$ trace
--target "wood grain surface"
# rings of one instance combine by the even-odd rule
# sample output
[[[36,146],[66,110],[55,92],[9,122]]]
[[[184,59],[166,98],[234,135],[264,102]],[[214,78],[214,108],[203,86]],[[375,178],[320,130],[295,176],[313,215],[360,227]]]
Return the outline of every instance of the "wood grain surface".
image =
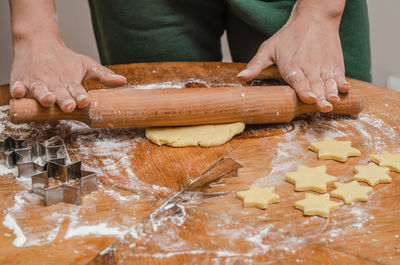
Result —
[[[71,160],[82,160],[86,169],[97,170],[101,184],[98,192],[84,196],[81,207],[62,203],[45,208],[40,197],[29,192],[29,181],[15,178],[12,174],[0,176],[0,222],[10,227],[10,220],[16,222],[12,230],[0,225],[0,264],[309,264],[400,264],[400,178],[398,173],[391,172],[393,183],[376,185],[367,202],[356,202],[346,206],[340,199],[331,198],[341,205],[328,219],[320,217],[304,217],[301,211],[294,209],[294,202],[304,197],[305,192],[295,192],[293,185],[284,180],[286,172],[295,170],[298,164],[310,166],[326,165],[328,174],[337,176],[340,182],[352,181],[354,165],[367,165],[371,155],[384,151],[400,152],[400,94],[368,83],[350,79],[351,87],[361,90],[365,101],[364,111],[357,116],[306,114],[287,124],[261,125],[249,125],[243,134],[224,145],[210,148],[184,148],[158,147],[144,139],[144,129],[91,129],[80,123],[68,121],[45,123],[35,123],[19,126],[12,125],[6,115],[7,109],[1,108],[0,125],[5,127],[0,135],[29,136],[47,144],[63,143]],[[235,75],[244,68],[244,64],[224,63],[145,63],[110,67],[118,73],[127,76],[130,86],[148,88],[156,85],[175,87],[207,87],[240,85]],[[231,157],[243,166],[239,171],[239,177],[223,179],[201,192],[188,192],[173,214],[160,216],[154,214],[163,203],[185,187],[195,178],[225,156]],[[308,144],[326,136],[351,141],[362,153],[361,157],[352,157],[345,163],[317,160],[317,154],[308,150]],[[234,196],[237,191],[246,189],[253,183],[263,186],[274,186],[281,198],[280,202],[269,206],[266,210],[242,207],[242,202]],[[280,78],[275,68],[269,68],[259,78]],[[104,88],[96,82],[87,82],[88,89]],[[0,94],[6,95],[7,86],[1,86]],[[268,80],[252,82],[258,84]]]

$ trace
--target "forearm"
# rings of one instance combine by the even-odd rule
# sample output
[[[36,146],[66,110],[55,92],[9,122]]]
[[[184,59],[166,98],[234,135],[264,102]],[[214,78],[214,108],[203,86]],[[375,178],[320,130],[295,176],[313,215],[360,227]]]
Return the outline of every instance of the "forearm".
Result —
[[[45,41],[48,43],[59,44],[63,44],[56,17],[55,5],[54,0],[9,0],[11,13],[12,33],[14,47],[21,42],[26,43],[42,42]]]

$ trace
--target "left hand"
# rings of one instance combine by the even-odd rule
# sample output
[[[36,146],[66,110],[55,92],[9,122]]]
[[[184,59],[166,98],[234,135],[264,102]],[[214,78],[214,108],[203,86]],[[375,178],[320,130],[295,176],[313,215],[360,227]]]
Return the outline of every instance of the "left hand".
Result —
[[[251,80],[257,77],[263,69],[275,64],[277,65],[284,80],[293,87],[299,97],[304,103],[311,104],[316,103],[318,110],[322,112],[329,112],[333,110],[333,105],[341,102],[337,92],[346,93],[351,88],[345,77],[345,69],[339,34],[339,28],[340,20],[334,19],[328,16],[324,12],[314,9],[309,8],[293,14],[285,26],[279,31],[261,45],[257,53],[248,64],[245,70],[238,74],[238,77],[245,81]]]

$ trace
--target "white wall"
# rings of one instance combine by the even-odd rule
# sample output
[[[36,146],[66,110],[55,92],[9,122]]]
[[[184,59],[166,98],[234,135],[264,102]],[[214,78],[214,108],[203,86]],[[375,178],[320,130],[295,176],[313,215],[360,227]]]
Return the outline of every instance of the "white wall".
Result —
[[[400,8],[400,0],[367,0],[369,6],[369,10],[371,27],[371,37],[373,73],[373,83],[380,85],[385,86],[388,76],[394,74],[400,74],[400,20],[397,15]],[[90,19],[88,4],[86,0],[56,0],[57,10],[60,23],[60,27],[65,41],[70,48],[80,53],[88,55],[98,59],[98,55]],[[9,71],[12,60],[12,48],[10,28],[10,17],[8,3],[6,0],[0,0],[0,84],[8,83],[9,77]],[[225,37],[222,44],[224,53],[224,61],[230,61],[230,57]]]
[[[369,8],[371,38],[372,58],[372,63],[373,83],[385,86],[388,76],[396,74],[400,75],[400,20],[399,16],[400,8],[400,0],[367,0]]]

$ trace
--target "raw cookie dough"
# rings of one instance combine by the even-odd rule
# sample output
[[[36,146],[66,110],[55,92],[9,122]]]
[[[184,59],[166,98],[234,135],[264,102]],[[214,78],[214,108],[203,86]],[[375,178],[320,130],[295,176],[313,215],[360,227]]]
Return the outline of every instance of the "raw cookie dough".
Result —
[[[335,202],[331,201],[328,194],[319,195],[315,195],[310,193],[306,193],[305,198],[306,199],[300,200],[295,202],[295,208],[302,210],[304,213],[304,215],[318,215],[324,217],[329,217],[329,212],[337,209],[339,205]]]
[[[354,176],[354,179],[368,183],[370,186],[374,186],[380,183],[390,183],[392,180],[390,176],[388,174],[390,170],[389,168],[381,167],[371,162],[366,166],[356,166],[354,171],[358,173]]]
[[[356,201],[367,201],[368,199],[368,194],[371,193],[373,188],[368,186],[361,186],[357,181],[353,181],[349,183],[343,183],[335,182],[334,185],[336,189],[332,191],[331,192],[331,196],[342,199],[344,200],[346,204],[351,204],[351,202]]]
[[[379,155],[371,155],[372,160],[380,166],[385,167],[387,167],[395,171],[400,173],[400,153],[394,154],[392,154],[386,151]]]
[[[246,124],[239,122],[238,123],[214,125],[201,125],[197,126],[175,127],[167,127],[147,128],[145,132],[146,138],[158,145],[162,145],[164,144],[175,147],[197,146],[208,147],[221,145],[232,139],[232,137],[243,132]]]
[[[261,209],[266,209],[268,206],[268,204],[274,203],[279,201],[280,197],[276,194],[273,193],[274,189],[274,187],[259,187],[255,185],[252,185],[249,190],[243,191],[237,193],[237,197],[243,200],[243,206],[246,207],[254,207],[254,206]]]
[[[318,159],[331,159],[342,162],[345,162],[349,156],[360,156],[361,152],[358,149],[351,147],[351,141],[338,141],[328,137],[325,137],[323,141],[311,143],[309,149],[313,151],[318,152]]]
[[[286,175],[286,180],[291,183],[295,185],[295,191],[303,191],[310,190],[322,193],[326,192],[326,185],[337,181],[336,177],[326,174],[326,167],[325,165],[314,167],[310,167],[299,165],[296,172],[288,172]]]

